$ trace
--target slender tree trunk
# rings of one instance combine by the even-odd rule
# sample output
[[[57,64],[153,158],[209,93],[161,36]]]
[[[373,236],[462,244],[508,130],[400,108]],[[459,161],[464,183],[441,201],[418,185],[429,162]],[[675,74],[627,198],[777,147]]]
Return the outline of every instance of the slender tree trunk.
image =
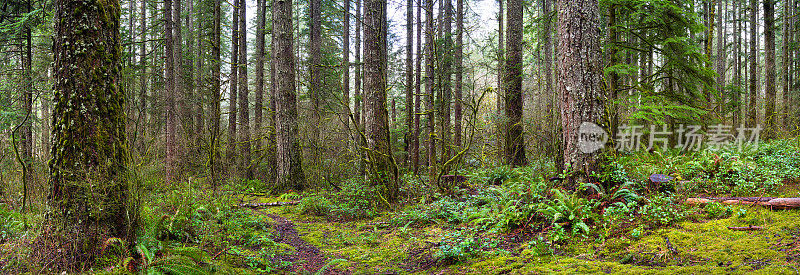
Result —
[[[87,270],[101,255],[103,242],[113,237],[119,238],[130,244],[135,236],[134,223],[130,215],[134,209],[129,209],[129,189],[126,183],[127,151],[125,131],[124,94],[120,87],[121,81],[120,5],[118,0],[106,1],[96,1],[56,0],[54,4],[54,40],[53,47],[55,67],[55,107],[53,115],[54,144],[51,151],[53,158],[50,162],[49,199],[52,221],[46,222],[55,228],[48,236],[61,236],[55,239],[57,250],[38,251],[49,264],[77,271]],[[103,78],[92,78],[93,75],[103,75]],[[165,7],[172,6],[167,0]]]
[[[555,17],[552,10],[553,0],[542,0],[542,8],[544,24],[543,35],[543,44],[544,60],[543,65],[545,84],[545,89],[544,96],[546,99],[546,106],[545,110],[546,114],[547,134],[549,144],[545,146],[548,154],[556,164],[556,171],[563,171],[564,168],[559,166],[564,163],[562,159],[563,155],[560,152],[560,137],[558,111],[557,105],[558,98],[554,88],[553,73],[553,21]]]
[[[25,48],[22,60],[22,69],[24,78],[23,83],[24,88],[23,97],[23,109],[26,115],[23,116],[30,116],[24,123],[21,129],[22,131],[21,141],[22,145],[22,160],[29,166],[33,161],[33,142],[34,138],[33,133],[33,119],[36,115],[33,109],[33,105],[34,89],[32,65],[33,60],[32,47],[32,32],[29,27],[25,27],[24,32]],[[30,182],[31,177],[28,176],[27,182]]]
[[[343,15],[343,24],[342,43],[343,43],[342,50],[342,64],[343,72],[342,85],[343,89],[342,108],[342,114],[349,117],[352,113],[350,107],[350,55],[350,14],[351,10],[350,5],[351,0],[343,0],[344,4]],[[350,132],[350,120],[346,117],[344,120],[344,127],[347,132]],[[360,18],[356,19],[360,21]]]
[[[441,159],[444,163],[449,160],[452,153],[451,126],[451,120],[452,84],[452,67],[453,59],[452,55],[453,49],[452,26],[453,11],[452,4],[452,0],[441,0],[444,7],[444,19],[442,23],[443,41],[442,47],[441,62],[441,86],[440,119],[440,127],[442,155]],[[443,167],[447,171],[450,167]]]
[[[463,43],[464,21],[464,0],[456,0],[457,5],[456,16],[456,33],[455,52],[454,56],[455,62],[455,88],[454,111],[454,146],[459,149],[462,145],[462,121],[463,79],[464,68],[463,67]]]
[[[599,160],[600,152],[589,150],[595,148],[582,148],[579,144],[579,132],[582,125],[600,124],[604,105],[601,87],[601,81],[599,9],[597,0],[558,0],[558,35],[559,39],[558,54],[558,89],[561,102],[562,129],[564,144],[564,155],[565,165],[570,171],[572,176],[567,180],[573,185],[578,182],[588,182],[588,178],[600,168]],[[586,130],[597,127],[584,126]]]
[[[774,14],[774,0],[764,0],[763,5],[764,9],[765,49],[765,91],[766,95],[765,100],[765,108],[766,138],[775,138],[777,131],[778,123],[777,119],[778,115],[775,108],[776,102],[776,75],[775,52],[775,37]]]
[[[222,64],[221,57],[221,0],[214,0],[213,15],[212,53],[213,68],[212,75],[212,88],[211,117],[212,121],[211,138],[211,147],[209,165],[212,183],[212,187],[216,190],[220,180],[219,175],[220,169],[219,165],[220,153],[220,129],[221,111],[220,107],[221,101],[221,68]]]
[[[717,105],[717,112],[726,119],[727,115],[724,111],[725,102],[726,100],[725,93],[723,93],[725,87],[726,63],[727,54],[726,49],[726,29],[727,22],[725,21],[726,11],[725,4],[728,0],[717,0],[717,31],[716,60],[716,71],[718,76],[716,80],[716,89],[719,95],[720,102]]]
[[[361,84],[362,76],[361,71],[362,65],[361,54],[362,26],[363,22],[361,16],[362,4],[362,0],[356,0],[356,15],[355,44],[355,53],[354,84],[355,88],[354,97],[355,97],[354,104],[354,114],[359,132],[363,130],[362,109],[362,103]]]
[[[415,79],[416,77],[414,108],[414,131],[412,143],[413,150],[412,159],[412,164],[414,175],[419,175],[419,166],[420,144],[419,140],[421,132],[420,127],[421,102],[422,70],[421,64],[424,55],[422,48],[423,41],[422,40],[422,7],[423,5],[422,0],[418,0],[416,22],[417,22],[416,33],[416,72]]]
[[[172,0],[164,0],[164,6],[165,28],[165,55],[166,59],[165,64],[165,75],[166,85],[165,89],[166,97],[166,116],[165,120],[166,136],[166,156],[165,181],[167,184],[172,183],[175,178],[176,168],[176,128],[177,128],[175,104],[175,82],[176,78],[174,60],[174,51],[172,11]]]
[[[504,90],[505,87],[503,83],[504,77],[504,62],[505,54],[504,49],[505,45],[504,38],[505,35],[504,30],[504,21],[503,17],[504,13],[504,0],[497,0],[499,5],[498,16],[498,36],[497,69],[497,130],[498,136],[496,140],[498,141],[498,148],[504,147],[499,143],[505,140],[505,119],[504,115],[505,105],[504,107],[506,94]]]
[[[710,0],[712,1],[705,0],[703,4],[708,12],[705,14],[706,20],[706,35],[704,43],[705,49],[705,53],[708,60],[706,67],[711,68],[712,66],[713,54],[712,49],[714,33],[715,6],[715,2],[720,0]],[[707,87],[705,90],[705,96],[709,110],[711,110],[713,103],[711,88]]]
[[[434,47],[433,10],[433,0],[425,0],[425,10],[426,14],[425,33],[426,77],[425,83],[426,87],[426,109],[428,138],[426,146],[429,170],[428,176],[431,183],[439,183],[436,175],[438,167],[437,161],[436,148],[435,115],[434,117],[434,77],[435,73],[434,68]]]
[[[505,115],[507,118],[506,126],[505,159],[506,164],[513,166],[524,166],[528,163],[525,154],[525,142],[523,134],[522,118],[523,110],[522,84],[523,72],[522,49],[523,27],[523,11],[522,0],[508,0],[507,13],[508,18],[505,69]]]
[[[750,36],[750,53],[749,57],[750,61],[749,98],[748,127],[754,127],[758,123],[757,112],[757,103],[758,87],[757,64],[757,38],[758,40],[757,31],[758,31],[757,24],[757,19],[758,9],[757,0],[750,0],[750,25],[751,29]]]
[[[609,46],[608,47],[608,55],[610,66],[618,65],[619,61],[618,56],[617,43],[620,43],[616,25],[618,24],[617,19],[617,7],[615,4],[611,4],[608,9],[608,26],[607,26]],[[618,122],[619,118],[618,113],[619,111],[616,102],[619,86],[619,76],[616,72],[611,71],[608,76],[608,88],[609,92],[608,97],[611,102],[609,101],[606,109],[610,117],[610,125],[611,133],[618,133]]]
[[[293,39],[292,0],[273,0],[272,23],[273,27],[272,36],[273,45],[272,60],[275,71],[276,118],[277,184],[278,190],[292,190],[301,191],[306,188],[306,182],[302,167],[302,153],[298,136],[297,106],[295,84],[295,61]]]
[[[736,37],[734,37],[736,48],[734,56],[735,67],[734,70],[734,79],[733,79],[735,87],[733,98],[736,108],[733,113],[733,126],[739,127],[742,122],[741,108],[742,102],[742,54],[742,19],[740,5],[741,1],[735,0],[734,3],[734,16],[736,24],[734,33]]]
[[[256,68],[254,120],[254,131],[253,133],[255,137],[254,148],[257,155],[261,155],[262,145],[263,128],[262,124],[263,118],[263,105],[264,89],[265,85],[264,80],[265,52],[265,39],[266,17],[266,0],[257,0],[257,20],[256,41]],[[261,178],[261,171],[257,171],[258,178]]]
[[[413,0],[406,0],[406,37],[405,84],[406,128],[407,132],[404,139],[408,157],[404,163],[410,167],[413,167],[412,158],[414,151],[413,143],[414,135],[414,131],[413,127],[414,119],[413,113],[414,113],[413,105],[414,100],[413,95],[414,74],[413,51],[414,36],[413,29],[413,21],[414,17],[413,12]]]
[[[182,0],[173,0],[173,27],[174,35],[173,39],[174,45],[174,64],[175,68],[174,73],[174,105],[176,120],[174,126],[175,140],[173,169],[175,169],[179,176],[182,172],[180,171],[184,153],[183,139],[184,133],[183,129],[191,129],[190,122],[188,118],[189,112],[187,108],[185,91],[184,86],[184,73],[183,68],[184,64],[183,53],[182,24]]]
[[[782,126],[785,131],[789,131],[789,116],[790,110],[789,106],[790,100],[789,94],[790,88],[788,80],[790,72],[789,68],[789,44],[791,43],[790,24],[791,20],[790,15],[790,7],[792,4],[792,0],[786,0],[783,4],[784,8],[783,13],[783,23],[782,36],[783,40],[781,52],[781,62],[782,68],[780,76],[780,84],[782,88],[783,107],[782,114]]]
[[[141,37],[140,35],[141,42],[139,45],[139,55],[140,79],[140,87],[138,98],[138,106],[139,122],[142,123],[149,120],[146,116],[147,112],[147,100],[146,102],[148,86],[147,88],[148,81],[146,44],[147,38],[147,12],[146,1],[141,1],[140,12]],[[138,149],[143,150],[143,138],[139,138],[140,143],[136,145]]]
[[[238,122],[240,129],[237,130],[239,135],[240,151],[238,169],[242,177],[247,179],[252,178],[251,159],[250,153],[251,149],[250,143],[249,106],[249,96],[247,68],[247,51],[246,4],[245,0],[240,0],[239,15],[239,57],[238,86],[239,92],[238,97]]]
[[[309,46],[310,56],[309,69],[310,85],[308,89],[311,104],[312,114],[311,121],[312,125],[320,125],[321,121],[320,109],[321,95],[321,90],[323,86],[321,73],[322,47],[321,29],[322,25],[321,14],[321,0],[309,0],[310,28],[310,33]],[[320,134],[319,127],[310,127],[311,135],[311,151],[312,163],[317,164],[321,163],[320,154]],[[308,172],[315,181],[318,181],[320,169],[314,169]]]
[[[238,69],[239,39],[239,12],[240,0],[234,0],[233,5],[232,17],[231,54],[231,64],[229,78],[229,84],[230,88],[228,104],[228,145],[226,153],[226,158],[229,165],[228,174],[232,175],[235,170],[236,159],[237,133],[237,124],[236,120],[237,116]]]

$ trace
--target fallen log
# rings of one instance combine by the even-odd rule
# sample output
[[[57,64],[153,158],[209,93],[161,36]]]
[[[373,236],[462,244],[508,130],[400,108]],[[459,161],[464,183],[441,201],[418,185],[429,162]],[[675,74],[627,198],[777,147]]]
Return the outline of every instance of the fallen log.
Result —
[[[759,226],[750,226],[746,227],[726,227],[729,229],[735,231],[754,231],[763,230],[763,227]]]
[[[691,205],[702,205],[714,201],[725,204],[736,205],[757,205],[774,209],[793,209],[800,208],[800,198],[779,198],[765,197],[761,198],[757,197],[700,197],[696,198],[690,198],[686,199],[685,203]]]
[[[291,201],[287,202],[282,202],[262,203],[246,203],[238,205],[241,207],[251,208],[256,209],[254,208],[269,207],[281,206],[290,205],[295,205],[299,204],[299,201]]]

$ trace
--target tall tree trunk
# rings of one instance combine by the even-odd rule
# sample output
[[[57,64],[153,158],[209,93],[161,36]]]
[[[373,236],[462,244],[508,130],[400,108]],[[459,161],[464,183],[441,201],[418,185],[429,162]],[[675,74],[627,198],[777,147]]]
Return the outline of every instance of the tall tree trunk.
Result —
[[[175,140],[173,169],[176,169],[179,175],[181,174],[181,165],[184,153],[183,139],[184,133],[183,129],[192,129],[185,127],[190,124],[188,117],[189,113],[187,109],[184,85],[184,73],[183,68],[184,64],[183,53],[182,24],[182,0],[173,0],[173,28],[174,34],[173,38],[174,46],[174,84],[174,105],[176,121],[175,122]]]
[[[176,77],[175,70],[173,30],[173,22],[172,18],[173,10],[172,0],[165,0],[164,5],[165,29],[165,55],[166,59],[165,64],[165,75],[166,85],[165,89],[166,97],[166,116],[165,120],[166,136],[166,154],[165,181],[167,184],[172,183],[176,175],[176,156],[177,152],[176,143],[176,133],[177,127],[175,101],[176,101],[175,88]]]
[[[406,68],[405,73],[405,90],[406,122],[405,147],[407,150],[407,157],[405,163],[409,167],[413,167],[412,159],[414,148],[412,142],[414,138],[413,122],[414,118],[413,113],[414,111],[413,106],[414,102],[413,93],[414,75],[413,52],[414,35],[413,30],[413,21],[414,17],[413,12],[413,0],[406,0],[406,57],[405,64]]]
[[[363,22],[361,16],[362,4],[362,0],[356,0],[356,17],[357,19],[355,25],[356,26],[355,33],[355,53],[354,84],[355,88],[354,97],[355,97],[354,104],[354,115],[359,132],[363,130],[362,109],[362,102],[363,100],[361,92],[362,82],[362,75],[361,71],[362,65],[361,55],[362,27]]]
[[[229,78],[229,84],[230,88],[228,104],[228,145],[226,153],[226,158],[229,165],[228,174],[232,175],[235,170],[236,159],[237,133],[237,113],[238,77],[239,31],[239,12],[240,0],[234,0],[233,5],[232,18],[233,16],[231,32],[231,64]]]
[[[716,80],[716,89],[719,95],[720,102],[717,105],[717,112],[725,119],[727,119],[727,115],[724,111],[725,102],[726,100],[725,93],[723,93],[725,86],[726,64],[727,52],[725,51],[726,45],[726,20],[725,22],[726,11],[725,6],[726,0],[717,0],[717,36],[716,54],[715,63],[718,76]]]
[[[413,171],[415,175],[419,175],[419,167],[420,143],[419,141],[421,132],[420,129],[421,101],[422,71],[421,65],[424,54],[422,48],[423,41],[422,40],[422,0],[418,0],[417,7],[417,13],[416,20],[417,24],[416,31],[416,62],[415,67],[416,72],[415,76],[416,80],[415,88],[414,113],[414,130],[412,144],[413,149],[412,162]]]
[[[612,66],[619,64],[617,44],[620,43],[616,25],[618,24],[617,19],[617,7],[615,4],[611,4],[608,8],[608,24],[607,28],[609,45],[608,46],[608,51],[609,65]],[[606,107],[606,109],[610,117],[610,123],[609,128],[611,133],[617,133],[619,116],[618,115],[619,110],[616,101],[619,88],[619,76],[616,72],[612,71],[608,74],[608,90],[609,92],[608,97],[610,101]]]
[[[757,72],[757,38],[758,40],[757,31],[758,31],[757,24],[757,19],[758,9],[757,0],[750,0],[750,25],[751,29],[750,36],[750,53],[749,57],[750,63],[749,96],[748,117],[747,127],[754,127],[758,123],[757,112],[758,79]]]
[[[240,175],[244,178],[252,178],[251,159],[250,153],[251,149],[250,143],[249,106],[249,96],[247,68],[247,55],[246,0],[240,0],[239,15],[239,57],[238,86],[239,92],[238,97],[238,122],[240,129],[238,129],[240,148],[239,163],[238,163]]]
[[[455,88],[454,111],[454,145],[457,149],[462,146],[462,122],[463,78],[463,43],[464,21],[464,0],[456,0],[457,5],[456,16],[456,33],[455,52],[454,56],[455,62]]]
[[[343,23],[342,44],[343,42],[342,51],[342,66],[343,70],[342,85],[343,89],[342,108],[342,114],[348,117],[352,114],[350,107],[350,55],[350,14],[351,10],[350,5],[351,0],[343,0],[344,4],[343,15]],[[347,132],[350,132],[350,122],[349,118],[344,118],[344,127]]]
[[[507,13],[508,18],[505,69],[505,116],[507,116],[505,150],[505,163],[514,167],[527,165],[527,160],[525,154],[525,142],[523,134],[522,118],[523,112],[522,80],[523,76],[523,55],[522,51],[523,29],[523,11],[522,0],[508,0]]]
[[[741,1],[737,0],[734,3],[734,20],[736,23],[734,32],[735,36],[734,39],[736,47],[734,58],[734,80],[733,78],[735,89],[734,94],[732,99],[735,103],[736,108],[733,113],[733,125],[737,127],[742,123],[742,116],[741,112],[742,100],[742,47],[742,19],[740,5]]]
[[[321,90],[323,86],[321,73],[322,47],[321,29],[322,25],[321,14],[321,0],[309,0],[310,18],[310,31],[309,48],[310,56],[309,69],[310,85],[308,88],[309,95],[311,102],[311,108],[312,116],[311,121],[312,125],[320,125],[321,121],[320,109],[321,95]],[[310,127],[311,135],[311,151],[312,163],[317,164],[321,163],[320,154],[320,134],[319,127]],[[315,182],[319,180],[319,171],[322,169],[312,169],[309,173]]]
[[[764,0],[763,5],[764,9],[765,49],[765,98],[766,104],[765,108],[766,138],[772,138],[776,136],[778,124],[778,115],[775,108],[776,102],[776,75],[775,52],[775,37],[774,14],[774,0]]]
[[[791,43],[790,24],[791,20],[790,13],[790,8],[793,0],[787,0],[782,4],[784,5],[783,16],[783,23],[782,36],[783,40],[781,52],[781,61],[782,69],[780,75],[780,84],[782,88],[783,107],[782,114],[782,126],[785,131],[789,131],[789,116],[790,110],[789,106],[790,100],[789,94],[790,88],[788,80],[790,72],[789,68],[789,44]]]
[[[543,35],[543,44],[544,60],[543,65],[545,84],[545,89],[544,96],[546,99],[546,106],[545,110],[547,113],[546,118],[548,143],[547,147],[548,155],[556,164],[556,171],[563,171],[564,168],[559,166],[563,164],[562,155],[560,152],[560,133],[558,127],[559,123],[557,103],[559,99],[555,93],[553,81],[553,41],[552,37],[553,33],[553,21],[555,17],[552,10],[553,0],[542,0],[542,7],[544,24]]]
[[[364,82],[366,130],[369,171],[371,184],[378,188],[380,196],[390,202],[395,202],[399,198],[398,171],[392,152],[392,148],[389,136],[389,126],[387,110],[386,76],[387,64],[387,0],[366,0],[364,6],[364,59],[371,61],[364,64]]]
[[[504,49],[505,45],[504,38],[505,35],[504,30],[504,0],[497,0],[499,5],[498,16],[498,34],[497,70],[497,119],[498,119],[496,127],[498,136],[496,140],[498,141],[498,148],[503,148],[503,146],[499,143],[505,140],[505,122],[506,118],[504,116],[506,94],[504,90],[504,86],[503,82],[504,78],[504,60],[505,56]]]
[[[54,227],[58,250],[47,250],[59,255],[48,254],[47,263],[73,270],[85,270],[101,256],[103,242],[113,237],[120,238],[130,244],[135,236],[134,223],[130,214],[137,210],[129,208],[126,168],[128,159],[125,131],[124,94],[120,86],[121,82],[120,1],[56,0],[54,4],[54,43],[53,47],[55,67],[55,106],[53,118],[54,143],[51,152],[53,158],[50,162],[49,199],[52,221],[47,222]],[[172,6],[167,0],[165,7]],[[100,78],[91,78],[98,75],[105,76]]]
[[[297,106],[295,84],[295,57],[293,51],[293,39],[292,0],[274,0],[272,5],[272,23],[273,27],[272,36],[273,45],[272,60],[275,71],[276,119],[276,132],[277,174],[276,178],[278,190],[292,190],[301,191],[306,188],[306,182],[302,167],[302,153],[298,136]]]
[[[715,5],[714,7],[715,2],[720,0],[705,0],[703,4],[708,12],[705,14],[706,20],[706,35],[704,43],[705,54],[708,60],[706,67],[711,68],[712,66],[711,61],[715,59],[713,59],[713,54],[712,49],[714,33]],[[710,87],[705,87],[705,97],[707,101],[707,105],[710,111],[713,105],[712,93]]]
[[[569,183],[573,185],[577,182],[588,182],[588,177],[599,170],[599,152],[590,150],[582,150],[579,141],[579,132],[582,125],[600,124],[604,105],[600,79],[601,74],[600,49],[599,9],[597,0],[557,0],[558,15],[558,77],[559,81],[558,86],[559,96],[561,101],[562,133],[564,144],[564,155],[565,165],[570,171]]]
[[[256,68],[254,120],[254,132],[255,140],[254,148],[257,155],[261,155],[262,145],[263,128],[262,124],[263,118],[263,107],[264,87],[265,45],[266,11],[266,0],[257,0],[257,19],[256,42]],[[258,173],[259,178],[261,178],[260,171]]]
[[[220,140],[220,134],[221,110],[220,106],[221,102],[221,68],[222,64],[221,47],[221,0],[214,0],[213,15],[212,53],[213,68],[212,75],[212,86],[211,90],[212,94],[211,111],[212,126],[211,133],[211,148],[209,158],[209,165],[210,175],[212,182],[212,186],[215,190],[219,183]]]
[[[143,123],[150,120],[146,117],[147,111],[146,101],[148,88],[147,57],[146,48],[147,34],[147,12],[146,1],[141,1],[140,14],[141,36],[140,35],[141,42],[139,45],[139,55],[140,79],[140,83],[138,99],[138,122]],[[143,138],[138,138],[139,144],[134,144],[139,150],[143,150],[144,140]],[[135,134],[139,136],[139,133]]]
[[[426,23],[425,24],[425,44],[426,66],[425,84],[426,86],[426,108],[425,112],[427,117],[427,127],[428,137],[426,146],[429,170],[428,172],[429,180],[432,184],[439,183],[436,175],[438,167],[437,161],[436,148],[435,115],[434,117],[434,77],[435,73],[434,68],[434,57],[433,14],[433,0],[425,0]]]
[[[25,113],[24,117],[28,117],[22,127],[22,134],[21,138],[22,148],[22,160],[29,166],[33,161],[33,142],[34,138],[33,133],[33,119],[36,115],[33,109],[34,93],[34,89],[32,65],[33,60],[32,47],[32,32],[29,27],[25,27],[24,36],[25,50],[22,58],[23,84],[24,88],[23,95],[23,110]],[[29,175],[26,181],[30,182],[31,177]],[[29,10],[31,9],[30,5],[27,5]]]
[[[444,9],[444,17],[442,23],[442,38],[443,42],[442,46],[441,63],[441,83],[440,116],[440,128],[442,155],[441,159],[444,163],[449,160],[452,153],[451,126],[451,115],[452,87],[452,65],[453,61],[452,54],[453,43],[452,34],[452,19],[453,15],[452,0],[439,0],[443,3]],[[450,167],[443,167],[445,173]]]

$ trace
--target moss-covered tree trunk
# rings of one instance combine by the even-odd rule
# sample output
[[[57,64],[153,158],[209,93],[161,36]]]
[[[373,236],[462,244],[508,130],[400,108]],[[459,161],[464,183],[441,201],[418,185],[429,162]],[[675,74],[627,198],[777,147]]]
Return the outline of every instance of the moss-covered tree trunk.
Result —
[[[392,154],[391,143],[389,136],[386,83],[387,57],[387,0],[366,0],[364,4],[364,46],[364,56],[366,61],[364,68],[365,122],[368,152],[367,160],[371,184],[378,187],[383,200],[393,202],[399,197],[398,178],[398,170]]]
[[[68,265],[72,268],[83,268],[87,265],[91,265],[100,252],[102,243],[113,236],[131,241],[133,234],[132,212],[128,211],[129,188],[126,179],[127,146],[125,133],[124,94],[120,87],[120,58],[121,52],[119,28],[120,9],[119,0],[55,0],[55,14],[54,56],[55,62],[55,108],[53,114],[53,125],[54,143],[51,151],[53,158],[50,163],[50,192],[49,199],[52,209],[49,222],[58,233],[54,238],[58,240],[57,258],[49,260]]]

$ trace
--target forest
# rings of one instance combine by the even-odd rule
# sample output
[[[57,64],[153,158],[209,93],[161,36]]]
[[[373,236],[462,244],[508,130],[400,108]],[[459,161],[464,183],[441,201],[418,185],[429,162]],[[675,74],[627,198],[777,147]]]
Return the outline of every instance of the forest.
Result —
[[[800,48],[800,0],[88,0],[2,0],[0,8],[0,273],[7,274],[646,274],[797,274],[800,270]]]

